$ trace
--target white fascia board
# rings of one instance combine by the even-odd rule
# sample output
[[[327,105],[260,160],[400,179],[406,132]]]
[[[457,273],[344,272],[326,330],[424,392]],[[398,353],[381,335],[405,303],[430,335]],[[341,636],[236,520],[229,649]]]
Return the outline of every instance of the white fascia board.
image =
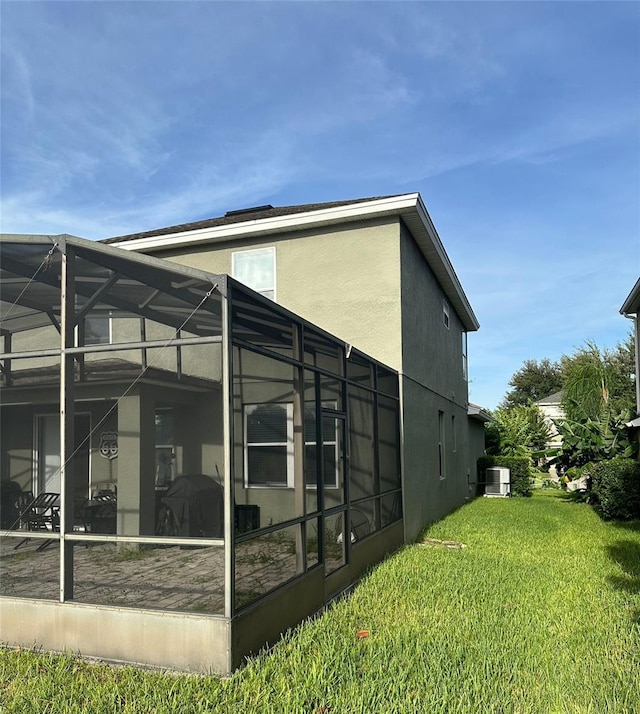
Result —
[[[620,309],[620,313],[624,316],[630,316],[638,313],[640,309],[640,277],[637,281]]]
[[[436,230],[421,199],[420,193],[413,193],[274,217],[244,221],[232,224],[133,239],[109,244],[131,251],[151,252],[158,250],[250,238],[385,216],[399,216],[403,217],[425,257],[441,284],[448,298],[462,319],[466,330],[475,332],[479,327],[479,323],[457,277]]]
[[[141,251],[180,247],[202,243],[224,241],[290,231],[371,217],[397,214],[415,207],[419,197],[417,193],[358,203],[263,219],[257,219],[226,225],[152,236],[109,244],[133,251]]]

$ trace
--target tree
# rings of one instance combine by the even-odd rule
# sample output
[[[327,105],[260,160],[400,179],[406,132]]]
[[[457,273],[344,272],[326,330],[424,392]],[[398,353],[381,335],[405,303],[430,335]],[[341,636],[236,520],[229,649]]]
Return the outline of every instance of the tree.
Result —
[[[510,406],[509,408],[499,407],[493,414],[495,420],[487,425],[487,453],[492,455],[513,456],[530,456],[532,451],[543,450],[550,436],[550,430],[542,412],[535,404]]]
[[[624,342],[620,343],[612,350],[602,350],[592,342],[588,342],[572,356],[562,358],[561,367],[564,381],[563,396],[563,406],[568,419],[579,420],[585,416],[596,421],[605,410],[615,414],[634,410],[635,400],[634,367],[634,343],[631,333]]]
[[[593,342],[587,342],[585,347],[580,348],[573,356],[562,358],[562,370],[564,378],[562,405],[568,420],[580,421],[584,418],[597,419],[608,405],[609,401],[609,393],[610,371],[600,350]]]
[[[604,409],[596,418],[592,418],[581,412],[578,404],[573,405],[573,416],[557,423],[558,432],[562,437],[562,443],[554,460],[564,471],[572,467],[581,467],[589,463],[612,459],[617,456],[632,458],[637,454],[637,441],[631,441],[625,424],[630,418],[630,411],[624,411],[616,415],[610,408]]]
[[[544,398],[561,390],[563,386],[563,379],[561,366],[557,363],[550,361],[547,357],[539,361],[532,359],[526,360],[521,368],[513,374],[509,384],[512,388],[505,396],[500,406],[506,408],[522,405],[526,405]]]
[[[610,397],[614,410],[619,412],[628,409],[635,413],[636,396],[635,377],[635,343],[633,331],[630,332],[625,341],[617,344],[616,348],[607,353],[607,359],[611,367]]]
[[[637,443],[629,441],[629,435],[625,425],[630,419],[635,410],[634,360],[633,336],[629,335],[625,342],[618,344],[614,350],[602,350],[589,341],[573,355],[562,359],[564,385],[562,402],[566,417],[556,425],[563,441],[558,458],[559,464],[565,468],[611,459],[618,455],[633,456],[637,449]]]

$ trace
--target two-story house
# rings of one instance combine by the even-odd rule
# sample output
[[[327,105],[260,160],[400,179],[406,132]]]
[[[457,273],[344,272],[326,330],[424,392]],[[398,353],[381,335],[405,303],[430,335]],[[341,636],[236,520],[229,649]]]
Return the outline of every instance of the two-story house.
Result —
[[[228,673],[263,646],[352,586],[368,568],[475,493],[476,463],[484,448],[483,410],[468,403],[466,334],[479,326],[418,194],[337,203],[235,211],[216,219],[97,242],[66,236],[0,236],[1,389],[0,420],[0,641],[192,671]]]
[[[425,525],[442,517],[475,492],[476,461],[485,448],[482,415],[468,405],[467,333],[479,329],[478,322],[419,193],[365,199],[274,208],[267,206],[231,211],[221,217],[109,239],[103,242],[212,272],[230,275],[400,372],[402,416],[402,460],[405,477],[404,511],[407,540],[414,539]]]

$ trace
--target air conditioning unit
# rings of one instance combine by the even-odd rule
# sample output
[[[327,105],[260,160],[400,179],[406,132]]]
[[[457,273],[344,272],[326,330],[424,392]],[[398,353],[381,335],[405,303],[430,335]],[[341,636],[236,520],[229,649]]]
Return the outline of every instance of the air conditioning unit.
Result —
[[[510,469],[502,467],[490,467],[486,469],[485,497],[506,497],[510,496]]]

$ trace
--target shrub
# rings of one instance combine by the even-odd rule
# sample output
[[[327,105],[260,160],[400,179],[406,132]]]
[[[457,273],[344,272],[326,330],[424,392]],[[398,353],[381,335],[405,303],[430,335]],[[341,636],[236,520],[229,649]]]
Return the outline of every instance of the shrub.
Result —
[[[504,467],[510,469],[511,489],[512,495],[521,496],[530,496],[531,492],[532,480],[530,462],[529,457],[503,456],[483,456],[478,461],[478,469],[481,482],[486,482],[486,469],[490,467]]]
[[[626,520],[640,518],[640,463],[632,459],[620,457],[596,463],[591,469],[592,483],[592,498],[595,510],[605,519]]]

